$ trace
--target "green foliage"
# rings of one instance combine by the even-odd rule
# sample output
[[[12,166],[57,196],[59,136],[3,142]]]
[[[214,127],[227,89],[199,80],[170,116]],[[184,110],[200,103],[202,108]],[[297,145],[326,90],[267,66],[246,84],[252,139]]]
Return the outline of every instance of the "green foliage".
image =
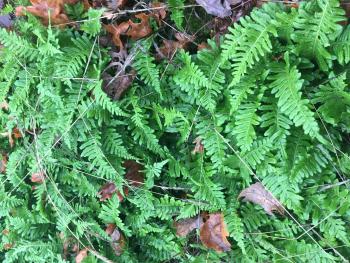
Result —
[[[336,262],[350,258],[349,240],[350,196],[346,181],[350,172],[348,134],[350,130],[349,64],[350,60],[349,40],[350,30],[338,24],[344,17],[337,0],[315,0],[303,3],[296,9],[273,3],[264,5],[232,26],[219,44],[209,39],[209,48],[198,51],[178,51],[171,62],[155,60],[150,40],[142,40],[133,45],[133,67],[137,73],[133,84],[120,100],[112,101],[103,90],[101,75],[110,60],[107,49],[100,46],[98,40],[100,11],[91,9],[83,14],[88,20],[78,29],[43,28],[34,18],[21,21],[15,31],[0,30],[0,42],[3,46],[0,56],[0,102],[7,100],[9,107],[0,111],[0,134],[1,156],[9,155],[5,170],[0,173],[0,229],[3,233],[0,242],[0,261],[5,262],[74,262],[74,252],[63,253],[68,241],[95,250],[99,257],[90,253],[85,262],[98,262],[102,257],[117,262]],[[173,224],[174,220],[196,216],[202,211],[223,212],[233,250],[226,253],[218,253],[201,245],[195,230],[184,238],[177,237]],[[287,208],[285,215],[268,216],[260,206],[236,199],[242,190],[258,180]],[[121,256],[114,253],[112,239],[105,231],[107,224],[115,224],[125,239]],[[180,29],[184,21],[183,8],[185,1],[168,1],[172,19]],[[132,159],[140,164],[144,182],[136,182],[124,164]],[[108,182],[114,183],[119,193],[103,201],[98,191]],[[7,138],[15,127],[21,132],[22,138],[16,138],[12,147]],[[42,173],[46,176],[42,183],[35,183],[30,179],[33,173]],[[83,10],[77,5],[68,12],[73,16],[81,16]]]

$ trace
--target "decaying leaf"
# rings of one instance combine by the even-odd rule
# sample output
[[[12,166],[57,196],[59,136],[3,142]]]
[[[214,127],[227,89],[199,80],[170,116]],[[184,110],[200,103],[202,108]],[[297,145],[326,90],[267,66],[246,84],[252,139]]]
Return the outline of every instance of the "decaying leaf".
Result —
[[[79,0],[30,0],[32,5],[27,7],[21,6],[16,7],[16,16],[24,16],[26,12],[30,13],[37,17],[41,18],[44,25],[49,25],[49,20],[52,25],[62,25],[69,22],[69,20],[66,14],[64,14],[64,4],[74,4]]]
[[[83,248],[85,249],[80,250],[75,258],[75,262],[78,263],[82,263],[82,261],[83,261],[86,256],[87,258],[88,248]]]
[[[124,73],[113,77],[109,74],[105,72],[105,73],[102,74],[104,91],[105,90],[114,100],[117,100],[121,98],[121,97],[130,86],[136,76],[136,71],[132,70],[127,74],[123,71],[120,73]]]
[[[0,102],[0,109],[3,110],[8,110],[9,105],[8,104],[6,101],[2,101],[4,102]]]
[[[193,149],[192,154],[201,153],[205,152],[204,151],[204,145],[202,143],[202,139],[199,137],[197,137],[194,141],[193,143],[195,144],[194,151]]]
[[[165,20],[166,14],[166,5],[163,3],[157,2],[155,3],[150,3],[150,8],[152,12],[152,16],[154,17],[158,24],[159,26],[164,18]]]
[[[243,1],[241,0],[196,0],[197,3],[205,9],[207,13],[216,16],[223,18],[231,15],[231,5],[234,5],[239,3]]]
[[[115,225],[116,224],[108,224],[108,225],[105,231],[111,237],[112,243],[111,241],[111,246],[113,249],[114,253],[118,256],[120,256],[123,250],[123,248],[125,245],[125,240],[124,236],[123,236]]]
[[[259,205],[263,207],[266,213],[270,215],[273,215],[274,210],[275,211],[282,215],[284,214],[284,209],[280,202],[274,198],[270,192],[266,190],[266,188],[259,182],[258,182],[254,184],[245,189],[239,194],[238,198],[243,198],[243,201],[249,201]]]
[[[123,165],[126,169],[127,172],[126,173],[125,178],[131,186],[139,187],[143,185],[144,180],[144,176],[142,172],[140,172],[144,169],[143,166],[135,161],[131,160],[126,160]]]
[[[117,190],[115,184],[113,182],[109,182],[109,183],[104,184],[98,193],[101,197],[100,196],[100,201],[103,201],[107,199],[111,198],[114,193],[118,191]],[[121,202],[120,198],[119,199]]]
[[[153,32],[152,31],[149,20],[150,16],[144,13],[140,13],[134,16],[139,19],[140,19],[140,23],[136,23],[129,19],[128,21],[117,24],[104,25],[106,31],[112,34],[112,39],[115,45],[122,49],[124,48],[123,41],[122,43],[121,36],[123,35],[127,36],[134,40],[137,40],[145,37],[151,34]]]
[[[8,250],[12,248],[13,246],[13,244],[11,243],[7,243],[3,245],[4,250]]]
[[[156,58],[159,59],[168,58],[166,59],[171,60],[173,58],[175,54],[178,49],[185,49],[189,43],[193,41],[195,37],[182,33],[176,33],[175,35],[176,41],[172,40],[163,40],[163,45],[159,48],[157,50],[157,54]]]
[[[5,173],[6,171],[7,162],[7,158],[8,158],[6,154],[4,154],[3,153],[2,158],[0,162],[0,173]]]
[[[10,232],[8,229],[4,229],[2,232],[3,235],[7,236]]]
[[[199,229],[202,225],[203,223],[203,219],[201,215],[199,215],[199,216],[181,220],[173,223],[176,230],[176,234],[181,237],[184,237],[188,235],[191,231],[195,229]]]
[[[45,176],[43,172],[41,171],[39,172],[33,173],[31,176],[31,182],[37,183],[41,183],[45,180]]]
[[[223,215],[222,213],[213,213],[208,215],[208,217],[200,229],[200,239],[205,246],[213,249],[218,252],[225,252],[231,250],[231,245],[226,238],[229,234],[227,230]]]
[[[126,173],[125,178],[130,186],[139,187],[143,184],[144,180],[144,175],[140,172],[143,168],[143,166],[132,160],[128,160],[123,163],[123,165],[126,169]],[[128,187],[124,186],[123,188],[124,196],[117,190],[116,186],[113,182],[109,182],[109,183],[104,184],[101,189],[97,194],[101,196],[99,201],[103,201],[112,197],[115,192],[118,196],[120,202],[123,201],[124,197],[128,195],[129,191]]]

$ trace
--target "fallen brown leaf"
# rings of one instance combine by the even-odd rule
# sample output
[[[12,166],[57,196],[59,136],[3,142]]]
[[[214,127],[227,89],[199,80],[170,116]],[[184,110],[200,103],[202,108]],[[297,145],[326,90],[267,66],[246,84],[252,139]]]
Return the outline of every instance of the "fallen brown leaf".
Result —
[[[123,248],[125,245],[125,239],[118,229],[114,224],[108,224],[108,225],[105,231],[110,236],[112,241],[110,245],[114,251],[114,253],[118,256],[120,256],[123,250]]]
[[[205,9],[207,13],[216,16],[223,18],[221,17],[226,17],[231,15],[231,5],[235,5],[240,3],[244,0],[196,0],[197,3]]]
[[[3,154],[2,157],[0,164],[0,173],[5,173],[6,171],[7,162],[7,158],[8,158],[6,154]]]
[[[13,244],[11,243],[7,243],[3,245],[3,248],[6,250],[8,250],[12,248],[13,246]]]
[[[3,110],[8,110],[9,106],[7,102],[5,101],[4,101],[0,103],[0,109]]]
[[[189,43],[193,41],[195,37],[182,33],[176,33],[175,36],[176,40],[163,40],[163,44],[161,47],[157,49],[157,52],[156,59],[160,60],[161,59],[166,58],[170,61],[174,56],[178,49],[185,49]]]
[[[254,184],[245,189],[239,194],[238,198],[243,198],[243,201],[249,201],[259,205],[263,207],[266,213],[270,215],[273,215],[273,211],[275,211],[282,215],[284,214],[284,210],[283,206],[279,203],[279,201],[274,198],[270,192],[266,190],[264,186],[259,182],[258,182]]]
[[[39,172],[33,173],[31,176],[31,182],[37,183],[41,183],[45,180],[45,176],[43,172],[41,171]]]
[[[65,4],[74,4],[79,0],[30,0],[32,5],[27,7],[21,6],[16,7],[16,16],[24,16],[26,12],[30,13],[37,17],[41,18],[44,25],[48,25],[50,20],[51,25],[57,25],[64,24],[69,22],[67,15],[63,13]]]
[[[199,229],[202,225],[203,223],[203,219],[201,215],[199,215],[199,216],[181,220],[176,222],[174,222],[174,228],[175,226],[177,236],[184,237],[188,235],[191,231],[195,229]]]
[[[193,149],[192,154],[201,153],[205,152],[204,151],[204,145],[202,143],[202,139],[199,137],[197,137],[194,141],[193,143],[195,144],[194,151]]]
[[[167,16],[166,9],[166,5],[164,3],[156,2],[157,3],[152,3],[150,4],[152,15],[155,19],[157,22],[159,26],[164,18],[165,20],[166,14]]]
[[[82,261],[83,261],[86,256],[87,258],[88,248],[83,248],[85,249],[80,250],[77,255],[75,259],[75,262],[78,263],[82,263]]]
[[[222,213],[215,213],[211,214],[208,214],[208,217],[200,229],[200,239],[207,248],[211,248],[218,252],[225,252],[231,250],[231,245],[226,238],[229,234],[227,230],[223,215]]]

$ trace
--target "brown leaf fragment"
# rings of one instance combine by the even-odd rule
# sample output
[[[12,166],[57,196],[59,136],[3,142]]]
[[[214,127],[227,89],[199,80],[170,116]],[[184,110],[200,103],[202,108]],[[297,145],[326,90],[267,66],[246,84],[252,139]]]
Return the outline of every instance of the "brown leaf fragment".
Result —
[[[214,213],[208,215],[209,217],[201,227],[200,230],[200,239],[207,248],[211,248],[218,252],[225,252],[231,250],[231,245],[228,241],[226,237],[229,235],[224,220],[223,213]]]
[[[170,61],[174,56],[178,49],[183,49],[187,48],[187,45],[194,40],[194,37],[186,34],[184,33],[179,33],[179,32],[175,34],[175,36],[176,40],[163,40],[163,44],[161,47],[157,49],[157,52],[156,59],[161,59],[166,58]]]
[[[51,25],[59,25],[64,24],[69,22],[67,15],[63,13],[65,4],[74,4],[79,0],[30,0],[32,5],[27,7],[21,6],[16,7],[16,16],[24,16],[26,12],[30,13],[37,17],[41,18],[44,25],[48,25],[50,21]]]
[[[2,157],[0,164],[0,173],[5,173],[6,171],[7,162],[7,158],[8,158],[6,154],[3,154]]]
[[[149,18],[150,16],[144,13],[140,13],[134,16],[142,21],[139,23],[135,23],[130,20],[128,21],[130,28],[126,33],[126,35],[130,37],[134,40],[137,40],[145,37],[151,34],[152,32],[152,30],[149,22]]]
[[[75,262],[78,263],[82,263],[85,257],[87,257],[88,249],[89,248],[85,248],[81,250],[80,250],[75,258]]]
[[[36,183],[41,183],[45,180],[45,176],[43,172],[41,171],[39,172],[33,173],[31,176],[31,182]]]
[[[163,3],[157,2],[155,3],[151,3],[150,5],[152,13],[152,17],[154,17],[158,24],[159,26],[164,18],[165,20],[166,14],[166,5]]]
[[[142,186],[144,181],[144,176],[142,172],[140,172],[144,169],[143,166],[135,161],[131,160],[126,160],[123,165],[126,169],[127,173],[126,171],[125,179],[129,182],[129,184],[133,186],[138,187]]]
[[[2,232],[3,235],[7,236],[10,232],[8,229],[4,229]]]
[[[202,143],[202,139],[199,137],[197,137],[194,141],[193,143],[195,144],[194,151],[193,149],[192,154],[201,153],[205,152],[204,151],[204,145]]]
[[[115,45],[121,49],[121,50],[125,48],[121,39],[121,35],[125,33],[129,28],[129,24],[128,22],[124,22],[119,24],[114,24],[104,25],[104,27],[108,33],[112,34],[112,39]]]
[[[268,191],[266,189],[260,182],[258,182],[254,184],[245,189],[239,194],[238,198],[243,198],[243,201],[247,202],[249,201],[259,205],[262,206],[266,213],[270,215],[273,215],[274,210],[275,211],[282,215],[284,214],[284,209],[280,202],[272,196],[272,194]]]
[[[125,245],[125,240],[124,236],[123,236],[115,225],[116,224],[108,224],[108,225],[105,231],[110,236],[112,241],[110,244],[114,252],[117,256],[120,256],[123,250],[123,248]]]
[[[110,74],[106,73],[102,73],[104,91],[105,89],[107,93],[107,94],[111,95],[114,100],[119,100],[121,97],[130,86],[136,76],[136,71],[132,70],[127,75],[126,73],[113,77]]]
[[[0,103],[0,109],[3,110],[8,110],[9,106],[7,102],[5,101],[4,101]]]
[[[182,237],[184,237],[188,235],[191,231],[195,229],[199,229],[202,225],[203,224],[203,220],[202,216],[199,215],[199,216],[181,220],[174,222],[174,226],[176,229],[176,235]]]
[[[239,3],[243,1],[241,0],[196,0],[197,3],[205,9],[207,13],[216,16],[223,18],[231,15],[231,9],[230,5],[234,5]]]
[[[112,197],[112,196],[117,190],[115,184],[113,182],[109,182],[109,183],[104,184],[98,193],[101,197],[100,196],[100,201],[103,201]]]
[[[6,250],[10,250],[13,246],[13,244],[11,243],[7,243],[3,245],[3,248]]]

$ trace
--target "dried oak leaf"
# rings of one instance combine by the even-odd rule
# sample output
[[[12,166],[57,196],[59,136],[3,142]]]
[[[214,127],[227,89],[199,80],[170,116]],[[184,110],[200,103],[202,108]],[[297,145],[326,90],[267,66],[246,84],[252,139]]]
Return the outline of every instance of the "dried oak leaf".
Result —
[[[108,199],[112,197],[115,192],[116,194],[117,190],[116,186],[113,182],[109,182],[109,183],[104,184],[98,193],[101,197],[100,196],[100,201],[103,201]],[[121,201],[123,200],[123,196],[118,191],[118,195],[119,201]]]
[[[140,13],[134,16],[142,21],[139,22],[141,23],[135,23],[130,20],[128,22],[130,27],[128,31],[127,30],[126,35],[130,37],[134,40],[137,40],[145,37],[151,34],[152,32],[151,26],[150,25],[149,18],[150,16],[144,13]]]
[[[8,133],[8,138],[11,149],[13,147],[15,142],[14,138],[17,139],[22,138],[22,134],[18,128],[17,127],[13,128],[13,129],[11,133]]]
[[[176,41],[172,40],[163,40],[163,44],[157,51],[156,59],[161,59],[166,58],[170,61],[174,56],[178,49],[185,49],[189,43],[193,41],[195,37],[182,33],[176,33],[175,35]]]
[[[136,76],[136,71],[131,69],[130,73],[127,74],[124,72],[118,76],[113,77],[109,74],[107,73],[103,73],[102,76],[104,89],[107,91],[107,94],[111,95],[114,100],[117,100],[121,98],[121,97],[130,86]]]
[[[273,215],[273,211],[275,211],[282,215],[284,214],[284,209],[280,202],[274,198],[270,192],[266,190],[266,188],[259,182],[258,182],[254,184],[245,189],[239,194],[238,198],[243,198],[243,201],[249,201],[259,205],[263,207],[266,213],[270,215]]]
[[[166,5],[163,3],[157,2],[155,3],[151,3],[150,5],[152,13],[152,17],[154,17],[158,24],[159,26],[164,18],[165,20],[166,14]]]
[[[81,250],[80,250],[76,256],[75,258],[75,262],[78,263],[82,263],[84,259],[85,258],[87,257],[88,249],[89,248],[85,248]]]
[[[39,172],[33,173],[31,176],[31,182],[36,183],[41,183],[45,180],[45,176],[43,172],[41,171]]]
[[[125,178],[128,182],[130,186],[139,187],[143,184],[144,180],[144,177],[141,171],[143,168],[143,166],[134,161],[130,160],[123,162],[123,166],[126,168],[127,172],[125,176]],[[101,197],[100,196],[100,201],[103,201],[112,197],[114,193],[117,193],[120,202],[123,201],[124,197],[128,195],[129,191],[128,187],[123,187],[124,196],[117,190],[116,186],[113,182],[109,182],[109,183],[104,184],[101,189],[98,193]]]
[[[148,15],[144,13],[140,13],[136,15],[135,16],[135,17],[141,20],[138,24],[134,22],[129,19],[128,21],[117,24],[104,25],[106,31],[112,34],[112,39],[115,45],[122,49],[124,48],[124,46],[121,39],[121,35],[125,35],[133,39],[133,40],[137,40],[147,36],[151,34],[153,32],[152,31],[149,20],[150,15]]]
[[[144,169],[143,166],[135,161],[131,160],[128,160],[124,162],[123,166],[126,168],[127,172],[125,176],[125,178],[129,183],[131,185],[136,187],[140,187],[143,184],[144,180],[144,176],[142,172],[140,172]]]
[[[200,239],[205,246],[213,249],[218,252],[225,252],[231,250],[231,245],[226,238],[229,234],[227,230],[223,215],[222,213],[211,213],[213,214],[208,214],[208,218],[200,228]]]
[[[21,6],[16,7],[16,16],[24,16],[25,12],[29,12],[35,16],[40,17],[44,25],[48,25],[50,20],[52,25],[58,25],[67,23],[69,20],[66,14],[63,13],[65,4],[74,4],[79,0],[30,0],[32,5],[27,7]]]
[[[195,144],[194,151],[193,149],[192,154],[201,153],[205,152],[204,151],[204,145],[202,143],[202,139],[199,137],[197,137],[194,141],[193,143]]]
[[[182,237],[184,237],[188,235],[191,231],[195,229],[199,229],[202,225],[203,224],[203,220],[202,216],[196,216],[198,217],[194,217],[177,221],[178,222],[174,222],[174,226],[176,230],[176,235]]]
[[[207,13],[216,16],[223,18],[231,15],[231,9],[230,5],[234,5],[239,3],[243,1],[241,0],[196,0],[197,3],[205,9]]]
[[[104,27],[108,33],[109,32],[112,36],[112,39],[115,45],[121,49],[121,50],[125,48],[121,39],[121,35],[125,33],[129,28],[129,24],[128,22],[124,22],[119,24],[114,24],[104,25]]]
[[[3,154],[2,157],[0,164],[0,173],[5,173],[6,171],[7,162],[8,158],[6,154]]]
[[[116,224],[108,224],[108,225],[105,231],[111,238],[112,241],[110,245],[114,251],[114,253],[118,256],[120,256],[122,252],[125,245],[125,240],[124,236],[123,236],[115,225]]]
[[[8,250],[12,248],[13,246],[13,244],[11,243],[7,243],[3,245],[3,248],[6,250]]]
[[[0,103],[0,109],[3,110],[8,110],[9,106],[7,102],[5,101],[4,101]]]

